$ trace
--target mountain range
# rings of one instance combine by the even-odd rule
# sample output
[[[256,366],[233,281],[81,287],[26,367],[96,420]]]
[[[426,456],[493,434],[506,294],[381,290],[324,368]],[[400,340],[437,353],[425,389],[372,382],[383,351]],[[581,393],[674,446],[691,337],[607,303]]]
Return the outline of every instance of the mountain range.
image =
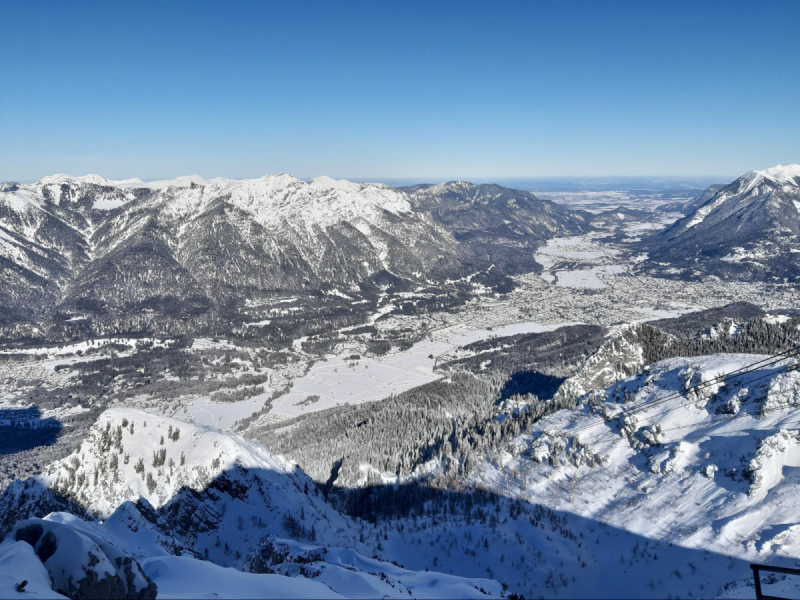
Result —
[[[265,304],[282,295],[324,296],[347,314],[360,300],[373,300],[381,290],[433,286],[494,268],[494,277],[538,268],[532,257],[536,247],[549,237],[581,233],[591,229],[584,216],[526,193],[497,186],[478,186],[461,182],[401,190],[378,184],[359,184],[322,177],[306,182],[281,173],[252,180],[205,179],[195,176],[145,183],[137,179],[113,181],[92,175],[82,177],[52,176],[30,185],[6,183],[0,187],[0,301],[5,329],[25,322],[36,328],[50,321],[139,318],[151,311],[167,318],[211,319],[239,311],[244,304]]]

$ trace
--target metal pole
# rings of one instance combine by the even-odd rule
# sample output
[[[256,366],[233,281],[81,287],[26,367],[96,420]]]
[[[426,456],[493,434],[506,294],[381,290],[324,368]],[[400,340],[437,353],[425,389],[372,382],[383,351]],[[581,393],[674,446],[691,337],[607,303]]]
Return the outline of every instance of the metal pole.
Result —
[[[756,600],[763,600],[763,595],[761,587],[760,577],[759,573],[759,569],[757,565],[751,564],[751,568],[753,572],[754,583],[755,587]]]

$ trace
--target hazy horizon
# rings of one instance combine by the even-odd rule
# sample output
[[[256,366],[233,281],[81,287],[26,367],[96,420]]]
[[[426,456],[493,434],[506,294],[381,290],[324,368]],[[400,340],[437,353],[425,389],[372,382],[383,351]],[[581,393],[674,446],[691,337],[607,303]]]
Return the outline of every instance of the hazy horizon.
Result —
[[[672,188],[695,189],[704,188],[712,184],[731,182],[743,174],[731,175],[682,176],[676,175],[626,176],[525,176],[513,177],[505,176],[493,177],[469,176],[421,177],[343,177],[320,174],[312,176],[299,176],[287,173],[300,180],[309,181],[316,177],[325,176],[360,183],[380,183],[395,187],[440,183],[454,181],[466,181],[477,184],[495,183],[507,187],[545,192],[564,191],[579,191],[626,190],[641,189],[660,190]],[[48,176],[61,175],[76,177],[95,175],[114,181],[138,178],[145,182],[175,179],[179,177],[198,176],[206,180],[219,178],[236,180],[253,179],[278,173],[265,173],[248,177],[227,177],[223,175],[207,176],[201,173],[186,173],[165,177],[142,177],[136,174],[119,177],[108,177],[102,173],[49,173],[36,179],[25,180],[15,179],[3,180],[26,184],[35,183]]]

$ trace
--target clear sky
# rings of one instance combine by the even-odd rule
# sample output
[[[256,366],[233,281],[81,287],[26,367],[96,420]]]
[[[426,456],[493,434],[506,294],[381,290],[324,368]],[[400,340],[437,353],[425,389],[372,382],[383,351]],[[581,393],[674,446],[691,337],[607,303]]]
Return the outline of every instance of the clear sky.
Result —
[[[783,163],[800,162],[800,2],[670,1],[511,2],[313,1],[117,2],[6,0],[0,15],[0,180],[30,181],[57,172],[151,179],[194,173],[205,176],[254,177],[283,171],[306,178],[321,174],[351,178],[466,178],[617,175],[734,175]]]

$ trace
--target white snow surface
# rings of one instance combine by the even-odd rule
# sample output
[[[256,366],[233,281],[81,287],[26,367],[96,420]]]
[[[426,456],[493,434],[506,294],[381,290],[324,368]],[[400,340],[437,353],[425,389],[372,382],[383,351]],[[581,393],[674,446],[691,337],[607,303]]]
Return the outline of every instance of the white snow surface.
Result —
[[[792,182],[796,179],[800,179],[800,164],[792,164],[790,165],[780,165],[764,170],[755,172],[761,175],[775,180],[781,182]]]
[[[100,579],[115,572],[112,562],[118,557],[135,556],[140,563],[132,565],[133,583],[140,590],[146,583],[142,572],[156,584],[159,598],[470,598],[497,597],[501,595],[500,583],[488,579],[460,577],[432,571],[413,571],[388,562],[364,556],[349,547],[321,547],[289,540],[273,539],[272,543],[288,555],[308,555],[308,560],[291,560],[273,566],[275,573],[250,573],[186,555],[178,556],[166,553],[150,526],[136,511],[124,510],[122,514],[102,523],[83,521],[68,513],[53,513],[45,519],[32,519],[19,524],[0,547],[0,595],[5,598],[64,598],[49,586],[65,588],[69,581],[78,582],[92,569]],[[57,537],[57,551],[43,564],[27,541],[14,541],[15,530],[32,524],[43,526],[44,532],[53,531]],[[14,586],[25,579],[29,582],[25,594],[18,594]],[[99,560],[87,560],[93,555]]]
[[[311,493],[313,483],[291,462],[274,455],[256,443],[132,409],[111,409],[102,414],[79,449],[72,456],[52,464],[39,479],[10,486],[7,492],[29,502],[38,482],[71,497],[101,521],[85,521],[68,513],[53,513],[44,519],[31,519],[17,523],[17,529],[36,523],[57,536],[57,552],[44,563],[57,587],[82,578],[89,567],[101,576],[116,573],[117,557],[131,556],[159,588],[159,597],[276,597],[480,597],[501,595],[500,584],[495,580],[408,569],[360,554],[355,547],[371,548],[359,542],[360,524],[336,512],[319,494]],[[245,573],[250,555],[266,537],[293,553],[310,553],[311,560],[289,561],[276,567],[276,575]],[[18,572],[31,573],[29,580],[43,584],[31,589],[41,597],[55,597],[46,587],[38,557],[15,542],[14,530],[0,549],[0,560],[23,562]],[[180,518],[183,503],[188,501],[192,535],[183,535],[180,527],[158,530],[131,502],[143,499],[162,515],[156,519]],[[283,517],[294,513],[308,526],[314,525],[318,546],[274,537],[285,528]],[[155,453],[162,449],[175,464],[155,466],[152,462]],[[135,468],[140,457],[156,484],[150,489],[143,474]],[[185,487],[204,494],[214,480],[224,482],[199,501]],[[0,576],[0,592],[11,592],[16,582]],[[134,583],[139,590],[146,582],[134,567]],[[188,549],[208,559],[202,562],[189,554]],[[163,512],[171,502],[178,512]],[[305,567],[320,574],[310,578]]]
[[[173,179],[144,182],[137,178],[122,180],[109,180],[93,174],[77,177],[61,174],[45,177],[32,187],[66,183],[81,184],[94,184],[125,189],[146,188],[166,193],[173,212],[186,215],[196,215],[213,199],[229,193],[237,206],[258,217],[262,224],[274,223],[286,217],[286,211],[291,210],[297,217],[304,214],[313,221],[321,221],[327,224],[344,220],[354,220],[378,209],[384,209],[393,212],[411,212],[411,207],[404,195],[382,184],[361,184],[319,176],[306,183],[288,174],[280,173],[255,179],[244,179],[240,180],[221,178],[207,180],[198,175],[179,176]],[[112,208],[120,204],[99,207]]]
[[[91,574],[96,580],[119,576],[130,592],[136,593],[147,587],[148,583],[137,563],[131,563],[127,573],[124,564],[128,555],[99,534],[98,528],[83,522],[73,516],[55,514],[53,519],[30,519],[17,523],[0,546],[0,555],[5,551],[20,556],[34,576],[34,582],[38,584],[36,563],[47,571],[47,584],[52,583],[52,589],[65,591],[69,593]],[[28,539],[18,533],[33,529],[39,529],[35,539]],[[33,558],[17,544],[23,543],[30,548],[37,551]],[[42,554],[45,544],[49,549],[46,554]]]
[[[685,228],[689,229],[703,222],[705,218],[732,197],[738,197],[746,194],[759,195],[764,191],[765,179],[787,186],[795,187],[800,185],[800,165],[796,164],[786,165],[780,165],[760,171],[756,170],[748,172],[738,180],[741,184],[730,189],[724,188],[707,203],[696,210],[692,219],[686,224]],[[769,184],[765,189],[772,189],[768,186],[775,184]]]
[[[725,387],[714,378],[736,371],[767,357],[756,355],[716,355],[698,358],[664,360],[641,374],[610,386],[598,399],[577,409],[560,411],[537,422],[529,432],[516,438],[512,454],[504,461],[484,463],[476,480],[495,490],[566,511],[650,538],[758,562],[800,557],[800,520],[795,507],[800,473],[800,372],[784,370],[791,360],[727,379]],[[685,393],[687,387],[709,381],[705,389]],[[626,390],[631,400],[625,404]]]
[[[68,457],[49,465],[38,480],[48,488],[60,489],[66,486],[87,510],[101,518],[109,518],[123,503],[143,498],[156,508],[162,507],[184,487],[200,492],[216,477],[237,467],[258,472],[268,486],[271,480],[277,489],[287,490],[286,482],[297,484],[294,475],[295,463],[268,451],[259,444],[235,435],[221,433],[174,419],[127,408],[113,408],[102,413],[78,450]],[[91,486],[76,484],[72,481],[81,474],[91,478],[96,468],[111,475]],[[154,491],[148,488],[145,475],[134,470],[140,458],[148,474],[152,474],[158,485]],[[152,467],[153,453],[162,449],[166,451],[167,463],[161,468]],[[118,426],[121,430],[121,452],[116,445],[109,452],[107,438],[117,435]],[[170,431],[180,430],[177,441],[169,437]],[[116,470],[111,467],[111,456],[118,456]],[[170,468],[170,458],[176,463]]]
[[[241,598],[245,599],[270,598],[338,598],[342,597],[323,584],[304,578],[292,578],[280,575],[247,573],[186,557],[164,556],[146,560],[143,567],[148,576],[155,581],[158,587],[158,598],[170,599],[195,598]]]
[[[0,598],[67,598],[53,591],[48,571],[39,560],[29,543],[13,541],[0,545]],[[24,581],[28,582],[23,592],[18,592],[15,587]]]

